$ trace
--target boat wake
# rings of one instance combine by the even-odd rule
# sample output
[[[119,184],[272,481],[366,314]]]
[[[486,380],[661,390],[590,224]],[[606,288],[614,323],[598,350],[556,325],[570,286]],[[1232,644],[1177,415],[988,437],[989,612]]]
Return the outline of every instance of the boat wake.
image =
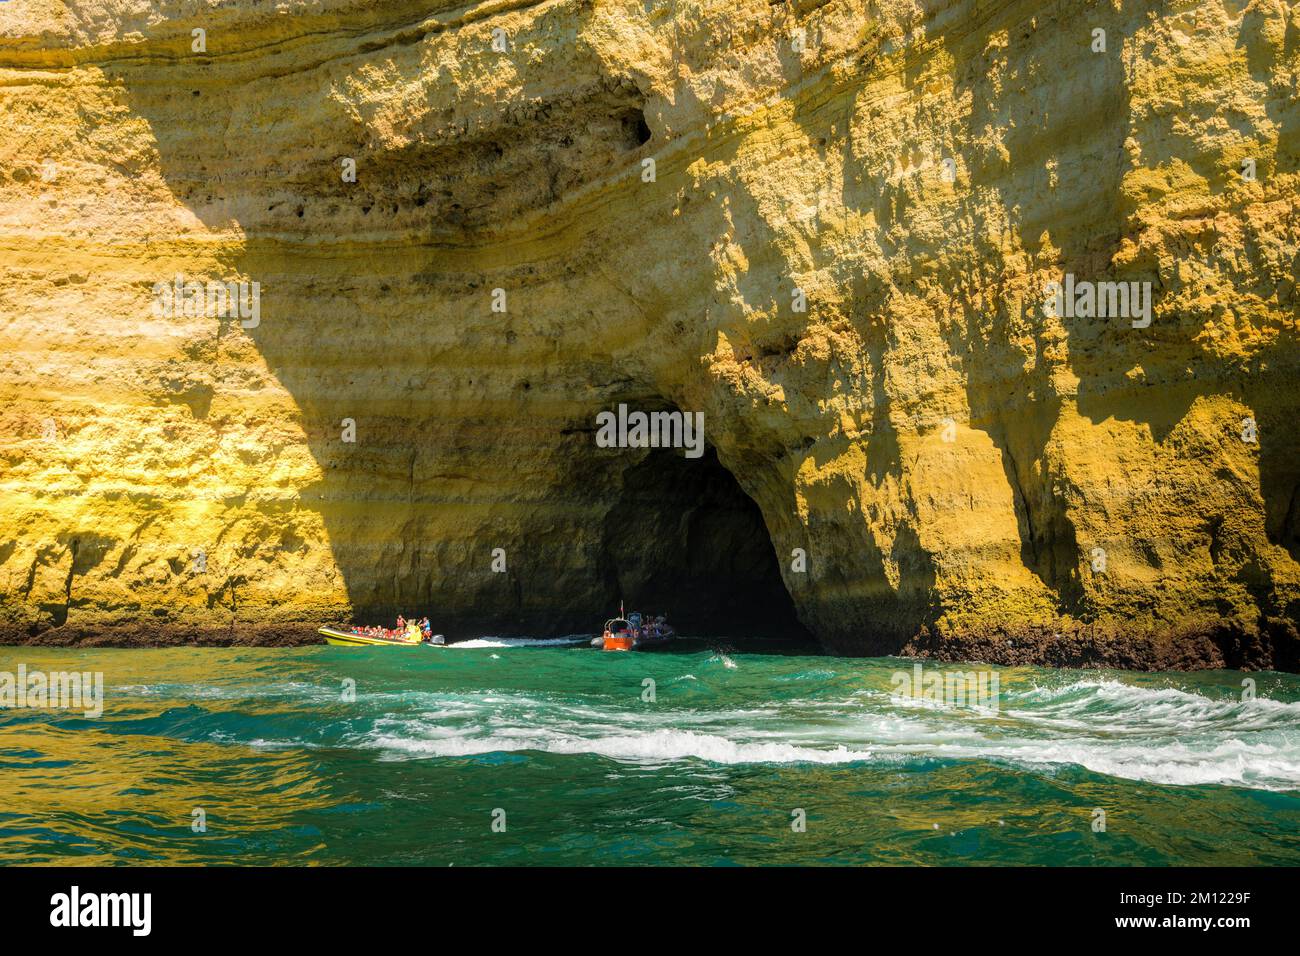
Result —
[[[584,645],[590,641],[591,635],[572,635],[558,638],[514,638],[486,637],[451,643],[445,646],[449,649],[490,649]]]

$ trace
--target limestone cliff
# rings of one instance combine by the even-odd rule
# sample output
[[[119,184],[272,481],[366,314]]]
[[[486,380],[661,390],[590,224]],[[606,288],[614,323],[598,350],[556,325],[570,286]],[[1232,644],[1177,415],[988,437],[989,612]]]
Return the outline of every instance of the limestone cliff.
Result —
[[[298,640],[320,622],[425,609],[450,633],[592,629],[618,600],[669,606],[702,631],[749,616],[778,623],[789,610],[830,651],[1129,666],[1300,666],[1298,274],[1300,270],[1300,7],[1277,0],[1108,4],[1025,0],[495,0],[462,6],[430,0],[19,0],[0,4],[0,636],[8,640]],[[704,412],[708,455],[596,447],[595,415],[617,406]],[[183,281],[259,283],[257,319],[159,307],[159,285]],[[1136,297],[1119,316],[1050,294],[1068,275],[1075,289],[1119,282]]]

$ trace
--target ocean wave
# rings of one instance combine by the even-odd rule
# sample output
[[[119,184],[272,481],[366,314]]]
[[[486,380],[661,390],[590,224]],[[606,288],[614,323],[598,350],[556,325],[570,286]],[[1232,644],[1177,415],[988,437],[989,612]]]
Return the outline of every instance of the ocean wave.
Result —
[[[630,708],[604,703],[484,696],[481,715],[456,727],[420,714],[380,721],[351,742],[356,746],[379,749],[394,757],[459,757],[500,751],[598,755],[625,761],[660,762],[692,758],[719,763],[847,763],[917,759],[986,760],[1036,769],[1074,765],[1102,774],[1160,784],[1220,784],[1270,790],[1300,790],[1300,750],[1289,722],[1285,729],[1229,719],[1242,707],[1249,713],[1291,713],[1290,705],[1273,702],[1261,708],[1174,691],[1189,701],[1160,689],[1139,689],[1136,697],[1158,707],[1174,701],[1200,717],[1149,723],[1141,737],[1118,731],[1106,712],[1078,717],[1079,728],[1063,728],[1061,718],[1026,711],[976,712],[953,708],[880,708],[876,701],[856,697],[840,701],[791,701],[760,708]]]
[[[267,699],[289,699],[326,702],[339,699],[339,688],[333,685],[325,686],[299,681],[280,682],[224,684],[197,683],[111,684],[104,689],[106,698],[134,697],[180,701]]]
[[[1096,727],[1112,732],[1131,731],[1145,733],[1157,729],[1182,731],[1209,728],[1247,730],[1265,729],[1283,724],[1294,726],[1300,723],[1300,702],[1283,702],[1260,696],[1247,700],[1236,698],[1214,698],[1172,687],[1143,687],[1112,680],[1079,681],[1057,688],[1034,688],[1024,692],[1004,694],[1003,714],[1028,721],[1074,728]],[[1027,703],[1028,707],[1006,706],[1014,703]]]
[[[772,742],[737,742],[725,737],[682,730],[661,729],[642,734],[615,734],[591,737],[581,737],[551,732],[520,729],[514,732],[498,731],[490,735],[436,739],[378,735],[367,741],[367,745],[393,753],[429,757],[463,757],[499,752],[533,751],[556,754],[591,754],[622,761],[657,763],[693,758],[721,764],[764,763],[806,763],[829,764],[865,761],[872,757],[870,751],[854,751],[842,746],[824,749]]]
[[[920,737],[869,744],[863,741],[833,743],[809,734],[781,734],[753,735],[760,739],[737,739],[719,734],[664,728],[634,734],[607,727],[608,732],[584,736],[556,728],[495,728],[489,733],[412,734],[375,731],[356,745],[384,751],[391,759],[461,757],[501,752],[532,752],[575,755],[588,754],[623,761],[655,764],[693,758],[719,764],[841,764],[865,762],[900,763],[909,759],[984,760],[1034,769],[1075,765],[1097,773],[1158,784],[1189,785],[1218,784],[1270,790],[1300,790],[1300,755],[1265,742],[1255,744],[1233,739],[1202,746],[1175,744],[1154,748],[1148,745],[1019,738],[1001,741],[971,739],[964,742]]]
[[[1102,677],[1031,686],[1003,683],[999,709],[962,708],[894,696],[868,676],[868,686],[850,690],[839,680],[784,699],[747,693],[728,698],[688,674],[662,679],[659,703],[640,702],[638,682],[615,687],[585,684],[561,692],[503,687],[415,689],[360,688],[355,712],[331,707],[307,739],[380,752],[382,759],[462,757],[499,752],[585,754],[654,765],[689,759],[721,764],[872,764],[927,760],[991,761],[1041,773],[1072,766],[1115,777],[1166,785],[1221,785],[1283,791],[1300,789],[1300,703],[1258,697],[1244,702],[1233,695],[1231,686],[1210,688],[1211,696],[1175,686],[1145,685]],[[204,705],[204,698],[295,697],[338,705],[338,689],[301,680],[241,686],[150,684],[122,688],[144,696],[172,696]],[[213,727],[233,731],[224,743],[262,749],[292,748],[292,736],[250,733],[246,714],[224,716],[213,709]],[[534,638],[496,639],[508,646],[534,646]]]
[[[1277,791],[1300,790],[1300,755],[1292,748],[1283,749],[1268,743],[1251,744],[1234,738],[1200,746],[1169,742],[1156,748],[1147,743],[1126,744],[1085,741],[1019,739],[1003,743],[985,742],[977,746],[942,743],[925,750],[931,756],[944,759],[983,759],[1028,768],[1075,765],[1100,774],[1158,784],[1183,785],[1216,784]],[[908,752],[907,748],[888,749],[884,752]]]

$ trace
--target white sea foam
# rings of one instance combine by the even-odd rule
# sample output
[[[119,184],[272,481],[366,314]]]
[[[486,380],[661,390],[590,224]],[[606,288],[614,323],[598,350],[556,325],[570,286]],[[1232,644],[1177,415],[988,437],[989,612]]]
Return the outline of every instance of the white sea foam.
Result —
[[[489,648],[493,649],[531,647],[548,647],[574,645],[591,641],[590,635],[571,635],[566,637],[550,638],[518,638],[486,637],[447,644],[447,649],[463,650]]]
[[[500,752],[533,751],[560,754],[591,754],[631,762],[658,763],[694,758],[722,764],[763,763],[844,763],[871,759],[870,751],[849,751],[843,747],[820,749],[781,743],[745,743],[710,734],[698,734],[690,731],[662,729],[643,734],[615,734],[585,738],[568,735],[519,729],[512,732],[499,731],[490,735],[447,739],[376,736],[369,742],[373,746],[394,752],[431,757],[458,757]]]
[[[910,759],[983,760],[1036,768],[1079,766],[1098,773],[1162,784],[1219,784],[1271,790],[1300,790],[1300,704],[1258,699],[1248,702],[1214,699],[1178,689],[1134,686],[1114,681],[1086,681],[1054,689],[1032,689],[1009,695],[1023,705],[997,714],[909,707],[885,695],[854,695],[841,700],[805,699],[734,708],[637,707],[618,700],[545,698],[489,691],[457,700],[461,707],[482,709],[477,718],[449,727],[429,713],[378,722],[351,743],[381,750],[391,759],[467,756],[500,751],[598,755],[621,761],[655,764],[691,758],[720,764],[897,762]]]
[[[306,746],[350,746],[378,750],[385,759],[437,758],[508,752],[597,755],[622,762],[656,764],[689,759],[719,764],[871,764],[928,759],[962,761],[983,760],[1046,772],[1073,766],[1116,777],[1170,785],[1226,785],[1268,790],[1300,791],[1300,704],[1259,696],[1245,702],[1220,682],[1204,693],[1145,678],[1119,679],[1101,676],[1032,685],[1003,680],[1000,712],[944,707],[891,695],[871,674],[867,686],[817,685],[818,673],[797,699],[768,697],[760,690],[740,698],[720,697],[718,669],[697,680],[694,674],[661,678],[658,703],[640,702],[640,678],[550,691],[521,691],[508,686],[447,689],[418,684],[442,671],[421,672],[409,688],[400,690],[360,684],[356,711],[338,717],[339,690],[334,684],[278,680],[218,684],[154,682],[119,686],[127,697],[206,701],[271,699],[330,708]],[[453,646],[505,648],[572,645],[583,638],[486,638]],[[262,749],[292,749],[293,738],[234,736],[213,741]],[[726,657],[715,655],[704,659],[725,666]]]
[[[1264,729],[1284,725],[1295,727],[1300,724],[1300,702],[1283,702],[1260,697],[1245,701],[1238,698],[1213,698],[1171,687],[1158,688],[1129,685],[1116,681],[1079,681],[1059,688],[1037,688],[1017,694],[1007,694],[1006,715],[1025,721],[1079,729],[1094,727],[1113,733],[1147,734],[1157,730],[1180,731],[1231,727],[1237,731]],[[1024,709],[1013,705],[1021,701],[1035,705]]]
[[[1146,744],[1126,744],[1071,740],[1021,740],[999,743],[988,742],[975,746],[940,743],[926,750],[929,756],[944,759],[985,759],[1017,765],[1078,765],[1094,772],[1154,783],[1184,785],[1215,784],[1242,786],[1271,790],[1300,790],[1300,762],[1293,747],[1284,752],[1274,745],[1264,743],[1253,745],[1234,739],[1203,748],[1168,742],[1157,747]],[[910,752],[908,748],[885,748],[883,752]]]

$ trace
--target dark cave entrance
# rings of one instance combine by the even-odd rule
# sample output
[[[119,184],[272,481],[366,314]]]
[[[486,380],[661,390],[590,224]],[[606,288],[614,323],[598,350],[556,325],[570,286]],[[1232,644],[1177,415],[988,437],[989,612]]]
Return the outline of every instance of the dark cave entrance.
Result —
[[[657,449],[625,472],[621,499],[605,518],[603,541],[607,606],[616,609],[621,598],[631,612],[665,613],[683,636],[780,638],[811,642],[811,636],[801,624],[780,573],[777,557],[759,509],[708,447],[699,459],[686,459],[681,450]]]

